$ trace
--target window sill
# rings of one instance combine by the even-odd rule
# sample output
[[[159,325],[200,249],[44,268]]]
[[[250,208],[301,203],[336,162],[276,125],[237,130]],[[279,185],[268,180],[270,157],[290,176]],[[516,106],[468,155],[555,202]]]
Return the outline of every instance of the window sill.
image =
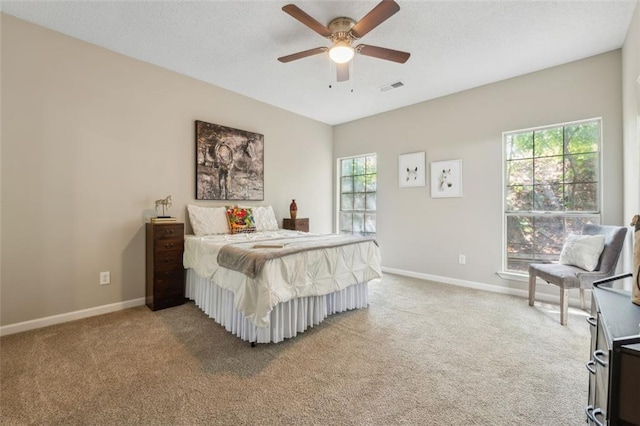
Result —
[[[524,273],[501,271],[495,272],[500,278],[513,281],[528,282],[529,277],[528,274]]]

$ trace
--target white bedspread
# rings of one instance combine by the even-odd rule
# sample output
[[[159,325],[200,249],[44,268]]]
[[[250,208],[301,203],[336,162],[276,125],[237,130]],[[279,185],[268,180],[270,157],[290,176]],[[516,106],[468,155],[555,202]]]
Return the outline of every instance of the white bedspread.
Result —
[[[294,231],[280,230],[247,234],[229,234],[198,237],[187,235],[185,239],[184,267],[193,269],[199,276],[213,280],[217,285],[234,293],[234,306],[258,327],[268,326],[270,312],[279,303],[302,297],[324,295],[337,291],[358,283],[362,283],[382,277],[379,250],[374,241],[365,241],[354,244],[335,247],[326,247],[268,260],[257,278],[251,278],[239,272],[221,267],[217,264],[218,250],[225,244],[249,241],[257,241],[286,237],[303,237],[311,234]]]

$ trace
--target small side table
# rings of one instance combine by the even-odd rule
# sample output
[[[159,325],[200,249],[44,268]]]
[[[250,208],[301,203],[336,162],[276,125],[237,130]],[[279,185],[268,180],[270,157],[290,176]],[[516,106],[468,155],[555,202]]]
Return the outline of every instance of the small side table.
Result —
[[[146,305],[153,311],[179,305],[185,302],[185,271],[183,265],[184,237],[184,224],[175,222],[158,224],[146,223]]]
[[[295,219],[285,218],[283,220],[283,229],[291,230],[295,230],[305,232],[309,232],[309,218],[299,218]]]

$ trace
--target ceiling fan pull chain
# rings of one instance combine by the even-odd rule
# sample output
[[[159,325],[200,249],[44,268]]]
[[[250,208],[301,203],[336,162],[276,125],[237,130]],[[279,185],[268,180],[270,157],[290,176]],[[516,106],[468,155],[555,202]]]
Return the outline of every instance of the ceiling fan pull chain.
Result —
[[[356,60],[352,59],[349,64],[350,72],[349,70],[350,76],[349,82],[350,84],[350,93],[353,93],[354,91],[353,87],[354,77],[355,74],[354,74],[353,70],[355,66],[354,64]]]

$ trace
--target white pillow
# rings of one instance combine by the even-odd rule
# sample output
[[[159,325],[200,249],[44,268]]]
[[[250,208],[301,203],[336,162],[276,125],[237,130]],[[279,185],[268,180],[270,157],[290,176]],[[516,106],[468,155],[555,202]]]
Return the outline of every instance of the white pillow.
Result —
[[[253,213],[254,220],[256,225],[256,231],[271,231],[278,230],[279,228],[277,220],[276,220],[274,211],[271,205],[266,206],[237,206],[243,208],[251,208]]]
[[[201,207],[193,205],[188,205],[187,207],[189,215],[189,219],[195,235],[199,236],[215,234],[224,234],[229,233],[229,226],[227,220],[225,207]]]
[[[599,259],[604,247],[605,235],[570,235],[567,239],[564,245],[560,256],[559,263],[563,264],[576,266],[590,272],[594,270],[597,266]]]

